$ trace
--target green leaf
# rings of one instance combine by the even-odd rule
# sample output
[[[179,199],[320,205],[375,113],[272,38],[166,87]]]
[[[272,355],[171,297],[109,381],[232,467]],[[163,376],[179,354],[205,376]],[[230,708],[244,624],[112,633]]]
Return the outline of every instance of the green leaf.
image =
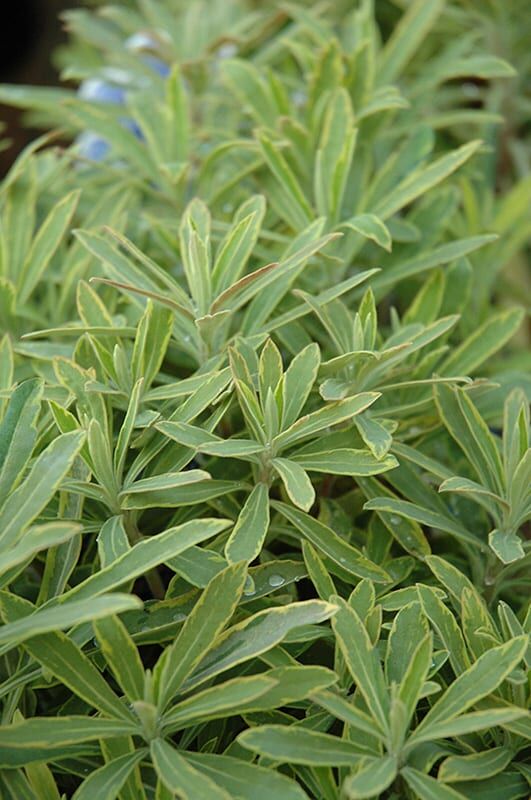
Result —
[[[174,731],[196,722],[211,720],[241,714],[247,711],[270,707],[267,701],[263,707],[260,700],[269,690],[275,686],[275,681],[265,675],[260,675],[233,679],[197,693],[174,706],[164,717],[165,728]]]
[[[466,713],[450,720],[433,724],[430,728],[430,740],[445,738],[459,737],[467,734],[476,733],[485,729],[504,727],[518,735],[522,732],[526,737],[530,730],[526,724],[529,718],[528,712],[521,708],[509,706],[505,708],[493,708],[489,710]],[[418,741],[415,736],[411,744],[413,748],[418,745]],[[408,742],[406,749],[410,746]]]
[[[452,720],[482,699],[493,692],[520,662],[527,648],[527,636],[515,638],[501,646],[492,648],[479,657],[473,665],[456,679],[434,705],[415,730],[409,741],[425,741],[431,739],[433,729],[442,724]]]
[[[313,212],[295,175],[278,147],[265,132],[259,132],[258,138],[264,158],[272,173],[286,197],[285,210],[289,212],[287,221],[295,231],[305,228],[312,221]]]
[[[362,757],[355,745],[346,740],[333,736],[293,726],[269,725],[264,725],[245,731],[239,735],[237,740],[242,746],[259,754],[283,763],[300,764],[311,766],[353,766],[359,763]]]
[[[275,438],[274,443],[275,449],[279,451],[318,433],[324,429],[349,419],[365,410],[375,402],[381,395],[377,392],[365,392],[335,403],[332,403],[298,420]]]
[[[378,66],[379,84],[394,82],[400,75],[406,65],[424,40],[440,14],[444,6],[443,0],[417,0],[407,6],[407,11],[401,18],[399,23],[394,29],[383,50]]]
[[[316,154],[314,176],[314,191],[318,215],[327,216],[332,220],[337,220],[340,215],[345,191],[349,175],[357,132],[354,126],[354,116],[351,97],[345,88],[338,88],[329,93],[324,111],[321,136]]]
[[[386,198],[375,205],[374,213],[384,220],[388,218],[449,176],[470,158],[473,154],[477,152],[482,143],[481,141],[472,141],[442,156],[427,167],[415,170],[400,182],[392,191],[387,194]],[[461,373],[460,369],[457,374]]]
[[[24,468],[31,455],[36,439],[37,432],[36,423],[40,408],[43,386],[40,380],[31,379],[21,383],[12,393],[7,409],[0,426],[0,506],[4,503],[9,493],[15,488],[22,478]]]
[[[434,387],[435,398],[441,417],[449,432],[459,445],[474,467],[483,485],[494,493],[503,494],[504,479],[501,458],[495,441],[487,425],[478,412],[465,391],[441,384]]]
[[[213,800],[230,800],[230,795],[213,781],[194,768],[187,761],[174,747],[160,739],[154,739],[151,743],[151,756],[155,770],[160,779],[171,792],[176,794],[183,800],[195,800],[199,797],[207,797]]]
[[[479,55],[465,58],[458,58],[446,61],[442,64],[442,68],[438,71],[438,80],[449,80],[461,77],[475,77],[487,80],[494,78],[509,78],[515,76],[515,71],[507,61],[493,56],[485,55]]]
[[[459,781],[472,780],[479,781],[490,777],[502,771],[511,762],[513,755],[508,747],[496,747],[489,750],[462,756],[451,756],[445,759],[439,767],[438,780],[448,783]]]
[[[144,382],[144,378],[139,378],[132,390],[126,415],[118,436],[117,444],[115,448],[113,461],[115,473],[119,480],[122,476],[129,447],[133,433],[136,419],[139,410],[140,398],[142,391]]]
[[[366,415],[360,415],[355,417],[354,422],[363,440],[376,459],[381,459],[386,456],[392,445],[392,436],[384,426],[377,421],[370,418]]]
[[[133,483],[126,486],[120,495],[128,497],[138,494],[147,495],[151,492],[160,492],[179,488],[200,482],[208,481],[212,478],[209,473],[203,470],[191,469],[180,472],[170,473],[164,473],[150,477],[141,479]]]
[[[465,800],[465,796],[450,787],[440,783],[436,779],[422,773],[417,770],[410,767],[404,767],[400,772],[412,790],[416,793],[420,800]]]
[[[407,260],[391,265],[371,282],[372,288],[377,298],[384,297],[387,291],[398,283],[416,275],[422,274],[426,271],[459,259],[498,239],[493,235],[481,235],[455,240],[438,246],[434,249],[427,252],[417,253]],[[458,369],[453,365],[444,372],[450,375],[467,374],[468,370]],[[438,371],[442,373],[441,367]]]
[[[108,615],[108,617],[93,621],[93,629],[102,652],[118,683],[123,690],[127,698],[131,702],[144,699],[144,669],[137,649],[122,622],[115,615]]]
[[[320,352],[317,343],[311,343],[295,356],[285,373],[282,393],[283,401],[283,407],[282,422],[283,428],[289,428],[297,419],[310,393],[316,378],[320,362]]]
[[[330,685],[337,680],[337,676],[330,670],[320,667],[289,666],[273,669],[262,675],[249,678],[237,678],[202,691],[177,705],[165,716],[165,726],[173,731],[180,727],[188,726],[194,719],[212,719],[237,714],[241,715],[259,711],[268,711],[278,707],[293,704]]]
[[[84,433],[74,432],[59,436],[47,447],[35,461],[32,469],[22,484],[13,492],[0,510],[0,545],[4,547],[15,544],[20,538],[29,524],[37,517],[50,501],[63,478],[69,470],[84,441]]]
[[[188,522],[140,542],[103,569],[95,573],[61,596],[59,604],[70,602],[73,597],[77,599],[92,598],[117,587],[143,574],[153,567],[163,563],[194,545],[219,533],[230,525],[229,520],[204,518]]]
[[[377,514],[387,529],[403,548],[408,552],[417,557],[424,557],[430,553],[431,549],[428,541],[421,528],[416,521],[409,518],[393,514],[386,510],[378,510]],[[377,501],[387,504],[393,496],[381,483],[371,478],[363,478],[359,477],[357,481],[361,487],[365,495],[370,498],[370,502]],[[385,499],[380,496],[385,494]]]
[[[433,664],[433,646],[432,635],[428,634],[419,643],[412,653],[410,662],[406,667],[399,688],[398,697],[404,708],[404,727],[400,733],[404,734],[419,700],[423,695],[429,671]],[[439,689],[438,684],[434,684],[437,689]]]
[[[305,511],[309,511],[315,500],[315,492],[308,476],[304,470],[299,464],[292,460],[280,458],[275,458],[270,462],[281,478],[290,499],[295,505]]]
[[[369,578],[378,582],[385,582],[391,579],[384,569],[363,555],[362,552],[341,538],[329,527],[307,514],[283,503],[273,501],[272,506],[289,520],[311,544],[343,569],[352,574],[362,578]]]
[[[384,735],[378,730],[372,717],[362,711],[351,701],[330,691],[320,691],[313,699],[317,704],[325,709],[331,714],[346,723],[352,728],[376,738],[385,741]]]
[[[225,555],[229,564],[242,561],[251,562],[260,552],[269,527],[269,492],[266,483],[257,483],[248,497],[241,511],[225,547]]]
[[[342,791],[349,800],[357,800],[374,797],[385,791],[395,779],[397,772],[398,760],[396,756],[389,755],[378,759],[365,759],[357,770],[343,781]]]
[[[329,603],[314,600],[302,602],[294,602],[287,606],[263,610],[227,630],[212,647],[182,688],[186,691],[235,666],[270,650],[278,644],[293,630],[299,627],[318,623],[328,619],[336,612],[336,606]]]
[[[228,792],[231,797],[238,797],[242,800],[301,800],[307,800],[307,795],[297,783],[276,770],[250,763],[239,758],[234,758],[229,756],[204,753],[187,752],[185,758],[190,764]]]
[[[366,629],[355,611],[346,602],[335,596],[334,601],[339,607],[339,611],[332,620],[332,624],[340,650],[353,679],[364,698],[370,713],[374,717],[376,726],[382,731],[388,731],[389,698],[385,684],[378,653],[372,644]]]
[[[217,638],[232,616],[241,596],[247,575],[245,564],[240,562],[229,566],[212,579],[183,626],[174,644],[164,652],[156,668],[158,679],[158,703],[160,708],[164,709],[186,679],[215,644]]]
[[[137,609],[143,605],[139,599],[131,595],[113,593],[90,599],[70,602],[62,606],[42,606],[15,622],[8,623],[0,629],[0,644],[13,646],[41,634],[68,628],[79,623],[100,619],[113,614],[121,613],[128,610]],[[14,596],[6,592],[0,592],[0,613],[9,615],[10,604]]]
[[[400,684],[403,680],[410,664],[414,653],[428,633],[428,625],[425,617],[418,602],[414,602],[402,607],[395,617],[389,634],[386,654],[385,669],[387,682]]]
[[[308,541],[302,541],[302,548],[304,561],[309,577],[315,588],[320,599],[328,601],[331,595],[336,594],[336,589],[332,579],[323,562],[317,552]]]
[[[9,768],[41,761],[53,760],[62,756],[67,758],[70,754],[68,748],[72,745],[102,739],[126,736],[134,732],[134,725],[123,720],[114,720],[82,716],[66,716],[62,717],[36,717],[13,724],[0,727],[0,766]]]
[[[217,294],[227,289],[240,278],[257,240],[266,208],[265,198],[261,195],[257,195],[245,203],[239,211],[238,216],[220,244],[214,263],[212,271],[213,288]]]
[[[457,347],[451,353],[439,368],[439,373],[445,375],[472,374],[493,355],[501,349],[515,334],[521,325],[524,317],[524,311],[518,308],[490,315],[487,321],[476,328],[474,332]]]
[[[123,518],[120,516],[115,516],[108,519],[102,527],[97,537],[98,551],[101,567],[106,567],[131,549],[128,537],[123,524]]]
[[[208,478],[198,479],[197,473],[189,478],[189,473],[202,471],[187,470],[183,473],[179,473],[182,477],[178,484],[172,488],[154,488],[158,481],[155,476],[152,484],[147,484],[145,492],[139,487],[139,491],[126,489],[123,493],[124,498],[121,503],[122,509],[138,509],[164,507],[174,508],[180,506],[187,506],[196,505],[235,491],[240,491],[243,487],[239,481],[213,480],[207,472]],[[175,482],[177,478],[168,474],[160,479]],[[131,488],[136,487],[136,483],[131,485]],[[151,479],[142,479],[147,481]]]
[[[485,550],[484,544],[477,537],[470,533],[463,525],[440,513],[429,509],[422,508],[411,502],[390,497],[376,497],[366,502],[364,506],[365,510],[374,510],[380,513],[390,514],[389,519],[395,523],[395,528],[400,524],[400,520],[414,521],[426,526],[442,530],[447,532],[478,549]]]
[[[43,274],[61,242],[68,228],[77,205],[80,194],[79,189],[68,194],[53,207],[39,229],[25,260],[18,280],[19,290],[18,300],[21,304],[26,302]]]
[[[302,453],[291,453],[291,459],[306,469],[312,471],[351,476],[368,476],[382,473],[397,467],[398,463],[397,459],[391,455],[378,459],[369,451],[343,448],[339,448],[327,452],[306,454]]]
[[[132,357],[131,367],[134,381],[138,381],[142,377],[144,389],[148,389],[158,374],[166,353],[172,332],[174,320],[174,315],[171,309],[154,305],[151,300],[148,300],[145,311],[138,326]]]
[[[74,523],[58,521],[30,527],[15,547],[8,548],[3,554],[0,569],[0,574],[6,573],[11,569],[31,558],[40,551],[71,541],[82,532],[82,527]]]
[[[392,248],[392,240],[388,229],[379,217],[373,214],[365,213],[354,216],[341,224],[359,233],[366,238],[370,239],[387,251],[390,252]]]
[[[257,123],[274,128],[278,111],[274,96],[270,85],[264,76],[253,63],[242,59],[227,59],[223,65],[223,75],[232,90],[237,96],[242,104],[247,105]]]
[[[135,721],[132,714],[114,692],[98,670],[76,644],[64,634],[57,632],[49,632],[29,638],[24,644],[24,648],[34,659],[92,707],[96,708],[105,714],[133,725]],[[22,625],[29,617],[19,620],[32,604],[9,595],[9,603],[3,592],[2,603],[2,617],[15,626],[17,617]],[[107,600],[111,615],[116,607]]]
[[[517,534],[496,529],[489,533],[489,546],[504,564],[508,564],[518,560],[524,558],[525,554],[522,542]]]
[[[100,800],[115,800],[135,767],[147,755],[145,750],[138,751],[124,755],[106,764],[92,773],[78,788],[72,797],[72,800],[91,800],[96,797]]]

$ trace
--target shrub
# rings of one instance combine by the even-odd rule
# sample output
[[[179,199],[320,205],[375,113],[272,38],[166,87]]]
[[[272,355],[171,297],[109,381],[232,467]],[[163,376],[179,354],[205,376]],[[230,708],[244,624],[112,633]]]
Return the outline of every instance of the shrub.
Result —
[[[0,87],[0,99],[27,109],[31,122],[51,130],[21,153],[1,185],[0,430],[1,662],[0,784],[5,798],[190,799],[517,798],[528,797],[528,635],[530,480],[528,335],[522,325],[530,290],[524,262],[529,233],[525,77],[520,4],[429,1],[319,4],[144,0],[66,14],[70,42],[56,55],[72,88]],[[502,56],[515,57],[520,77]]]

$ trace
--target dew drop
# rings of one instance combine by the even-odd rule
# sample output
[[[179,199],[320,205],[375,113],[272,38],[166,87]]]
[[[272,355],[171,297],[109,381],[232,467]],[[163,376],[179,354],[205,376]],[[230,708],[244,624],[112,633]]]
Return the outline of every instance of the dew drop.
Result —
[[[421,434],[423,430],[421,427],[417,426],[413,426],[408,430],[408,434],[412,436]]]
[[[178,612],[174,614],[172,618],[174,622],[180,622],[185,620],[187,615],[181,612]]]
[[[150,631],[150,627],[148,625],[144,625],[140,628],[140,632],[146,632]]]
[[[470,98],[477,98],[480,93],[480,89],[476,84],[471,81],[466,81],[461,84],[461,88],[464,95]]]
[[[300,107],[304,106],[307,100],[307,95],[304,91],[298,90],[294,90],[291,95],[291,99],[293,103],[296,107]]]
[[[220,59],[228,59],[234,57],[237,53],[237,48],[235,44],[231,43],[226,43],[218,48],[217,53],[217,57]]]
[[[400,517],[396,516],[397,515],[392,515],[390,518],[390,522],[394,525],[399,525],[401,521]]]
[[[283,585],[285,581],[285,580],[282,576],[275,574],[270,576],[268,581],[271,587],[279,587]]]
[[[345,564],[347,560],[346,559],[346,558],[341,557],[340,559],[340,563]]]

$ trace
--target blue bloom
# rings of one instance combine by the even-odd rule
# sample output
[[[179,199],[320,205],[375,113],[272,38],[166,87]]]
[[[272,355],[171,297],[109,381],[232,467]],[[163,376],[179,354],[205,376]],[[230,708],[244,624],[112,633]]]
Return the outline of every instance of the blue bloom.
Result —
[[[99,78],[91,78],[83,81],[78,90],[79,97],[90,102],[106,103],[123,107],[125,103],[127,90],[133,86],[132,77],[126,72],[120,75],[120,83],[110,81]],[[152,52],[158,49],[158,41],[148,33],[138,33],[126,40],[125,45],[128,49],[141,54],[142,61],[151,68],[153,72],[164,79],[170,74],[170,66]],[[91,131],[85,131],[76,138],[75,143],[79,155],[86,159],[98,162],[107,157],[111,148],[106,139]],[[119,123],[132,132],[137,139],[143,140],[143,134],[137,123],[129,117],[122,117]]]
[[[78,96],[85,100],[96,102],[108,103],[118,105],[123,105],[125,101],[126,90],[123,87],[112,84],[100,79],[95,78],[83,81],[78,91]]]

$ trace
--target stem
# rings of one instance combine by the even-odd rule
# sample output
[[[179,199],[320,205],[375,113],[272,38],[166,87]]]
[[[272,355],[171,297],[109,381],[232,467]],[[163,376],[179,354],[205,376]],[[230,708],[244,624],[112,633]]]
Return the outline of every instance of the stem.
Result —
[[[155,599],[163,599],[165,595],[165,588],[161,578],[156,567],[153,567],[145,573],[145,578],[151,592]],[[134,517],[129,513],[124,513],[123,517],[124,525],[129,541],[132,546],[143,539],[142,535],[137,526]]]

